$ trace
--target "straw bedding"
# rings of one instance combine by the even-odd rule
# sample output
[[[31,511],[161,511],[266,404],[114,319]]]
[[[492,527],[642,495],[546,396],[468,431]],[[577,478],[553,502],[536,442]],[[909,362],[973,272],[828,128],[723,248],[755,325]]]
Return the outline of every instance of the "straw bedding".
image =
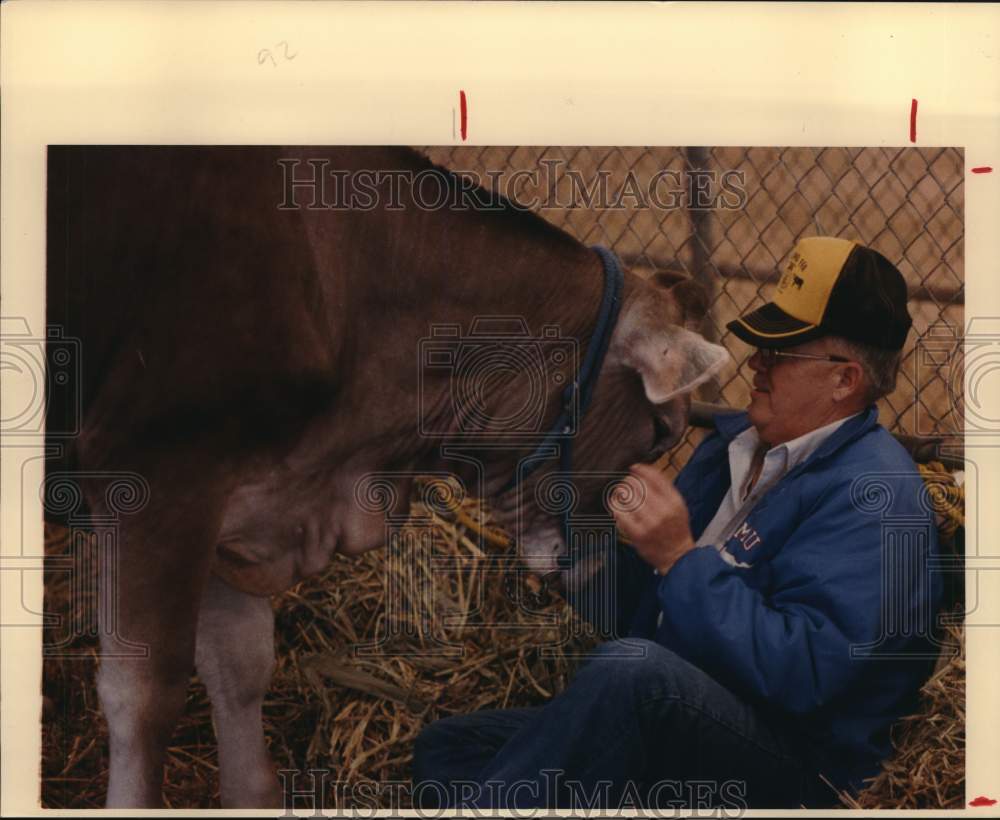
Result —
[[[408,530],[411,544],[372,552],[355,559],[337,557],[323,574],[273,599],[277,625],[277,669],[263,709],[267,739],[279,769],[300,770],[296,788],[309,787],[307,769],[330,770],[325,789],[326,808],[376,804],[396,809],[408,806],[412,744],[421,727],[433,719],[483,708],[536,705],[564,688],[580,658],[599,639],[533,577],[512,572],[513,555],[505,537],[487,527],[481,539],[478,505],[467,499],[444,507],[416,502]],[[79,626],[64,655],[44,662],[42,805],[48,807],[100,808],[107,782],[107,733],[95,692],[96,642],[93,631],[93,591],[71,597],[67,573],[46,572],[46,611],[63,619],[45,628],[47,646],[67,636],[71,616]],[[843,797],[843,805],[860,808],[953,808],[962,806],[964,783],[964,650],[960,624],[949,631],[958,653],[945,658],[923,689],[920,710],[895,728],[898,750],[879,777],[858,798]],[[217,760],[208,699],[202,685],[193,677],[183,718],[169,747],[164,793],[168,808],[219,806]],[[68,531],[49,526],[45,551],[52,557],[69,553]]]

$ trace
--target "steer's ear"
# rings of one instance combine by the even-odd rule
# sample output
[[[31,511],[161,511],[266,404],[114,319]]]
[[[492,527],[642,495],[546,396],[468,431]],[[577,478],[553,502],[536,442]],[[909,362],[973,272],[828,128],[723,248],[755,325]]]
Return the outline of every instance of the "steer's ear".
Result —
[[[622,363],[638,372],[642,379],[647,397],[652,404],[660,404],[678,395],[692,390],[718,373],[730,358],[725,348],[707,341],[699,335],[683,328],[667,324],[655,314],[650,303],[639,302],[632,305],[620,321],[612,341],[611,351]]]
[[[668,292],[680,309],[683,326],[691,330],[698,330],[708,310],[709,304],[709,295],[706,288],[690,277],[677,271],[668,270],[655,273],[649,281]]]

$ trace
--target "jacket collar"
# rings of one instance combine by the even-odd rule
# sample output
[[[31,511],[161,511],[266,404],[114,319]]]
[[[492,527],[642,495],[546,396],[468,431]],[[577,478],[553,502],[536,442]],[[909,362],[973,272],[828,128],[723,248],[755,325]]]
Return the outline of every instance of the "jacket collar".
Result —
[[[751,427],[747,411],[736,411],[734,412],[718,413],[713,418],[713,423],[723,439],[729,442],[745,430]]]
[[[878,417],[877,405],[872,404],[863,412],[850,419],[832,433],[806,461],[808,463],[830,455],[846,444],[862,436],[877,425]],[[727,443],[732,441],[739,434],[751,426],[746,410],[733,413],[719,413],[713,419],[716,429]]]

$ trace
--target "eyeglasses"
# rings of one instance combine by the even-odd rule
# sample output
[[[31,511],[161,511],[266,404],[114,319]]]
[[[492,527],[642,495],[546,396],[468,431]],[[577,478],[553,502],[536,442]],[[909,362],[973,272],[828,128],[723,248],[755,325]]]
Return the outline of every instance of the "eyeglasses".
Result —
[[[769,368],[778,363],[781,358],[809,359],[843,363],[852,361],[844,356],[830,355],[824,355],[789,352],[772,348],[758,348],[757,352],[763,365]]]

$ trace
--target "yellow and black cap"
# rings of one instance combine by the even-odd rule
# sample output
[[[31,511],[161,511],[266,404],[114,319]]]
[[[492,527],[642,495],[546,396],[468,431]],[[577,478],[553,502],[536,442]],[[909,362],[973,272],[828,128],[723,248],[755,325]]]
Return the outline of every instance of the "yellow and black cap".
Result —
[[[889,350],[901,350],[913,321],[907,310],[907,291],[905,281],[899,271],[880,253],[850,240],[831,237],[812,237],[799,240],[780,278],[772,301],[753,311],[728,323],[727,327],[742,340],[757,347],[783,348],[800,344],[825,336],[834,335]]]

